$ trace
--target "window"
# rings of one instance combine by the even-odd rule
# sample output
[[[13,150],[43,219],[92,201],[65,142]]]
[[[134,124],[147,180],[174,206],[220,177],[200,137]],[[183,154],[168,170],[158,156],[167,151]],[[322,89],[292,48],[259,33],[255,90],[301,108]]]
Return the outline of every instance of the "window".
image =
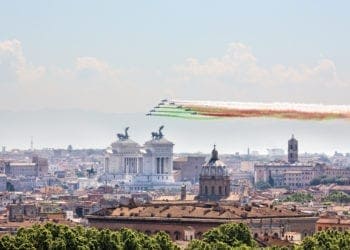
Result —
[[[222,195],[222,188],[223,187],[219,186],[219,195]]]
[[[156,158],[157,162],[157,174],[160,174],[160,158]]]
[[[211,194],[214,195],[215,193],[215,187],[213,185],[211,189]]]
[[[161,174],[164,174],[164,159],[162,156],[161,161]]]
[[[174,233],[175,236],[175,240],[179,240],[180,238],[180,232],[176,231]]]
[[[208,195],[208,188],[209,187],[205,186],[205,195]]]

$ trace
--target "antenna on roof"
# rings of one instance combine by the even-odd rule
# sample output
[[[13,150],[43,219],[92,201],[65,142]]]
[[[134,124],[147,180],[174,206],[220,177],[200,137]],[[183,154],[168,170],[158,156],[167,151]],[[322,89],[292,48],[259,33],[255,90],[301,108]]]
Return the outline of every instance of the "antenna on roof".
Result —
[[[30,150],[33,151],[34,151],[34,147],[33,136],[31,136],[30,146]]]

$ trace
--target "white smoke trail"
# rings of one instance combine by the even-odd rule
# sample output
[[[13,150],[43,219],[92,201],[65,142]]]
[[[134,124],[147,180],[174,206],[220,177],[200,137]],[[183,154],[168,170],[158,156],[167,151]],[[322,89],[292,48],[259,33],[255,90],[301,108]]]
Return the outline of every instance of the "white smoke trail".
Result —
[[[292,111],[310,113],[340,114],[349,115],[350,113],[350,105],[335,105],[315,104],[293,103],[284,103],[278,102],[270,103],[248,102],[234,102],[212,101],[174,100],[172,101],[177,105],[182,105],[186,107],[188,106],[192,107],[213,108],[233,110],[260,110],[283,111]]]

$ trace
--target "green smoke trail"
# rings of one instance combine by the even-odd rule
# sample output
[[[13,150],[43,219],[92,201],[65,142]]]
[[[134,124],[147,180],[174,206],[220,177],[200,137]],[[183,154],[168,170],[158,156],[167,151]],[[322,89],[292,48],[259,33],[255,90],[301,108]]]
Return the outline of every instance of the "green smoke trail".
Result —
[[[173,118],[177,118],[193,120],[209,120],[220,119],[220,118],[205,116],[200,115],[196,115],[185,113],[180,114],[170,113],[160,112],[156,112],[151,115],[153,116],[168,117]]]
[[[164,106],[159,106],[155,108],[152,114],[154,116],[159,116],[177,118],[187,119],[196,120],[209,120],[218,119],[215,117],[211,117],[202,115],[196,112],[189,108],[177,106],[173,106],[163,105]]]

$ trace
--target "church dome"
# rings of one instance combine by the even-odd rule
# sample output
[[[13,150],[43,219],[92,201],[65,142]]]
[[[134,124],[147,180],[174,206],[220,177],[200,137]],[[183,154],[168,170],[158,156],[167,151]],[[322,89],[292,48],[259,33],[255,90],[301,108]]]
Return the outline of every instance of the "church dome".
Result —
[[[212,150],[212,154],[210,160],[204,165],[203,165],[200,176],[228,176],[228,173],[226,165],[218,158],[218,150],[217,152],[216,147],[214,144],[214,149]]]

